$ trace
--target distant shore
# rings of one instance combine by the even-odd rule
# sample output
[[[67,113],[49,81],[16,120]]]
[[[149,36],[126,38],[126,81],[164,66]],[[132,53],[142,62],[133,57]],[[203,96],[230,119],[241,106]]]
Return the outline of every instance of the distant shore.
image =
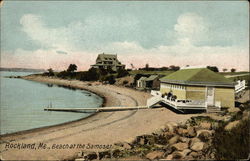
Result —
[[[159,108],[157,109],[134,110],[130,111],[102,112],[86,118],[79,120],[59,125],[36,129],[13,134],[6,135],[1,137],[1,142],[0,146],[3,150],[6,142],[17,143],[45,143],[49,146],[56,144],[86,144],[88,143],[102,145],[111,145],[120,141],[128,141],[133,139],[139,135],[150,133],[162,127],[168,122],[184,122],[193,115],[181,115],[164,108]],[[150,97],[149,93],[142,92],[127,88],[110,85],[104,85],[98,82],[85,82],[74,80],[65,80],[56,78],[52,78],[34,75],[22,77],[22,78],[27,80],[45,83],[60,85],[68,87],[87,90],[96,94],[104,98],[104,106],[131,106],[146,105],[146,99]],[[77,149],[67,150],[69,149],[41,150],[31,151],[23,149],[10,149],[1,152],[2,158],[8,160],[35,160],[39,159],[48,160],[55,160],[69,159],[83,149]],[[102,149],[94,149],[98,151]]]

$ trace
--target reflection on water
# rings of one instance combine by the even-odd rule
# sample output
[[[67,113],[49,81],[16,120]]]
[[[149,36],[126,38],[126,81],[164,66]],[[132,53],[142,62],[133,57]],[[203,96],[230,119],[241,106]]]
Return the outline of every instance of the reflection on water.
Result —
[[[53,87],[53,84],[47,84],[48,87]]]

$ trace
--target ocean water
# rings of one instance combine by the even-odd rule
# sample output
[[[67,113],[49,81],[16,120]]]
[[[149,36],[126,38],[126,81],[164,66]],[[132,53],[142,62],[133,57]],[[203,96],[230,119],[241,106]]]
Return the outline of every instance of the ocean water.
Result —
[[[0,122],[0,134],[12,133],[14,132],[58,124],[75,120],[89,116],[91,113],[62,112],[50,111],[44,111],[44,107],[48,107],[51,103],[53,108],[67,108],[92,107],[99,107],[102,105],[103,99],[97,95],[84,90],[79,90],[69,89],[53,85],[29,81],[21,79],[5,78],[5,76],[20,76],[32,74],[33,73],[19,72],[2,72],[1,70],[0,75]]]

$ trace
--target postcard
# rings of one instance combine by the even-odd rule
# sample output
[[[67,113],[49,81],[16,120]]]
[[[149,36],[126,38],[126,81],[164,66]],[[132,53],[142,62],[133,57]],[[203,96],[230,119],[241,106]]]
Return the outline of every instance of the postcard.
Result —
[[[1,109],[0,144],[0,160],[72,160],[76,161],[95,160],[227,160],[249,159],[249,134],[250,102],[249,93],[250,89],[249,52],[249,1],[101,1],[16,1],[2,0],[1,5],[1,22],[0,105]]]

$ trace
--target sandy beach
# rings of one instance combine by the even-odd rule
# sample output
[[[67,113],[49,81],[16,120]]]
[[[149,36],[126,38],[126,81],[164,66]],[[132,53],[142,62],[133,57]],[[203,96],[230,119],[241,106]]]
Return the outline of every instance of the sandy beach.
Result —
[[[166,123],[173,122],[183,122],[194,115],[188,114],[177,114],[165,108],[156,108],[154,109],[146,109],[126,111],[105,112],[101,112],[87,118],[72,122],[60,125],[37,129],[27,131],[9,135],[1,136],[1,159],[8,160],[58,160],[69,159],[76,155],[79,151],[86,150],[96,151],[105,150],[98,148],[88,149],[82,147],[78,147],[61,149],[60,145],[72,145],[76,144],[87,145],[103,145],[107,146],[112,145],[117,142],[132,141],[137,135],[149,134],[164,126]],[[96,82],[84,82],[73,80],[66,80],[37,76],[27,76],[23,78],[32,81],[61,85],[76,88],[87,90],[97,94],[105,98],[105,102],[104,106],[139,106],[146,105],[146,100],[150,97],[149,93],[137,91],[132,89],[110,85],[106,85]],[[41,148],[32,149],[26,148],[6,148],[6,144],[10,143],[13,145],[22,144],[35,144],[37,146],[42,144]]]

